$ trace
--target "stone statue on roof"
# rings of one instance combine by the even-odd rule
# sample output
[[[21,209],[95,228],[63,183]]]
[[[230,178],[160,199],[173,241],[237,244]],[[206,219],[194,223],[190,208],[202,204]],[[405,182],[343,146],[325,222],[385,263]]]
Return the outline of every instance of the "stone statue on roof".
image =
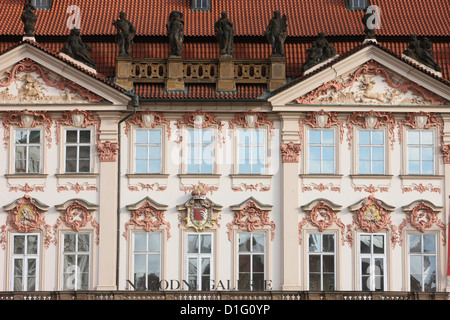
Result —
[[[325,32],[318,32],[318,38],[312,43],[312,47],[306,50],[307,54],[307,58],[305,62],[302,67],[303,72],[324,61],[336,56],[336,51],[335,47],[328,42],[325,37]]]
[[[182,46],[184,39],[184,28],[183,13],[178,11],[172,11],[169,16],[169,20],[166,26],[169,38],[169,55],[180,56],[182,55]]]
[[[90,67],[95,69],[95,63],[90,59],[89,54],[91,51],[91,47],[87,44],[83,43],[80,34],[80,29],[72,28],[68,38],[66,42],[60,52],[65,54],[74,59],[81,62]]]
[[[275,9],[273,18],[269,22],[269,24],[266,29],[265,34],[267,40],[272,46],[272,55],[280,55],[284,56],[284,43],[287,36],[287,19],[286,15],[280,16],[280,12]]]
[[[35,9],[32,4],[28,3],[24,5],[24,10],[21,16],[21,19],[24,24],[24,29],[26,38],[27,37],[34,37],[35,26],[36,20],[37,22],[37,17],[35,13]]]
[[[232,56],[234,47],[234,31],[233,22],[227,18],[227,13],[222,11],[220,19],[215,23],[214,27],[216,38],[218,39],[220,47],[220,56]]]
[[[410,34],[410,42],[408,48],[402,53],[405,55],[433,69],[439,72],[443,69],[434,61],[434,57],[433,53],[431,49],[432,45],[431,41],[427,38],[425,38],[421,41],[418,39],[416,34]]]
[[[126,19],[126,12],[119,12],[119,19],[113,22],[113,26],[117,29],[117,33],[115,38],[117,43],[119,47],[119,57],[130,57],[130,49],[133,43],[133,40],[136,34],[136,30],[130,21]]]

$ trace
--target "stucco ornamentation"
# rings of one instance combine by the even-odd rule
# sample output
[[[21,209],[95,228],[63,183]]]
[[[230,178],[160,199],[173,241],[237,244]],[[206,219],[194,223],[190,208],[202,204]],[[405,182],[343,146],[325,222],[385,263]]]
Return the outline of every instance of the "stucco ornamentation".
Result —
[[[171,133],[170,121],[166,120],[162,114],[158,112],[153,112],[148,109],[142,112],[138,112],[129,119],[125,121],[126,125],[124,131],[127,136],[132,125],[135,125],[141,128],[154,128],[160,125],[165,125],[167,133],[167,138],[170,139]]]
[[[322,110],[319,111],[309,112],[305,114],[305,119],[299,121],[299,140],[303,142],[303,128],[305,124],[313,128],[331,128],[335,126],[339,126],[340,141],[342,144],[344,133],[344,121],[339,120],[336,112],[329,112]]]
[[[280,148],[282,157],[282,162],[285,163],[298,163],[299,161],[299,156],[301,149],[301,145],[299,144],[295,144],[294,142],[291,142],[287,143],[282,143]]]
[[[117,142],[112,142],[108,140],[108,141],[103,142],[99,142],[98,145],[99,158],[101,162],[114,162],[118,159],[117,158],[119,147]]]
[[[74,109],[76,110],[67,111],[63,112],[61,119],[56,120],[56,126],[55,135],[57,145],[59,142],[59,134],[61,126],[72,126],[76,127],[85,128],[92,126],[96,127],[97,133],[97,141],[99,140],[100,132],[100,127],[101,121],[97,115],[91,111],[82,110]]]

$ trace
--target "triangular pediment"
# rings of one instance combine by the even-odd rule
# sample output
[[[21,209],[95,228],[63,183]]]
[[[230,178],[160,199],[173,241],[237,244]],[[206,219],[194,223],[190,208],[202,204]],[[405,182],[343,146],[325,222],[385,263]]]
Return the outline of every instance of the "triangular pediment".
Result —
[[[91,73],[41,49],[37,45],[33,45],[26,42],[0,55],[0,105],[5,104],[24,105],[28,106],[39,105],[92,105],[109,107],[113,106],[125,108],[131,99],[124,90],[108,83],[105,79]]]
[[[377,46],[368,46],[355,53],[340,60],[330,63],[312,74],[305,77],[293,85],[287,86],[285,90],[281,90],[269,99],[274,107],[290,106],[315,105],[321,106],[326,105],[389,106],[401,106],[448,105],[450,101],[450,87],[446,82],[424,72],[412,65],[383,50]]]

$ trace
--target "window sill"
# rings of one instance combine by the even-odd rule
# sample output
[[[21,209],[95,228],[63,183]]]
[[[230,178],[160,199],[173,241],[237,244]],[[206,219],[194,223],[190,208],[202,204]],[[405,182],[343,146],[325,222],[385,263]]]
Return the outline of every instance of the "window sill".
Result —
[[[271,190],[271,182],[273,175],[271,174],[229,174],[232,181],[232,191],[261,191],[265,192]]]
[[[352,182],[352,186],[355,191],[372,193],[379,192],[389,192],[391,185],[393,175],[387,174],[354,174],[350,176]]]
[[[19,190],[27,193],[31,191],[44,191],[48,174],[41,174],[17,173],[15,174],[6,174],[5,176],[7,180],[7,185],[10,191],[15,191]]]
[[[98,181],[99,173],[63,173],[61,174],[56,174],[57,182],[57,188],[58,192],[64,191],[73,190],[77,193],[80,191],[89,190],[94,190],[98,191],[97,184],[98,186]]]

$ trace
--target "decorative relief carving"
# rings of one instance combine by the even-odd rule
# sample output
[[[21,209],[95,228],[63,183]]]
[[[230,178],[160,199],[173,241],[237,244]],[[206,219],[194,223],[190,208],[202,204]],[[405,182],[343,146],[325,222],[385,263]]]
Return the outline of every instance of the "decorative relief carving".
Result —
[[[187,126],[199,129],[203,129],[211,126],[216,125],[218,130],[218,134],[219,134],[218,138],[219,146],[226,140],[221,136],[222,132],[223,123],[219,120],[211,113],[200,110],[194,112],[189,112],[184,115],[182,119],[177,121],[178,136],[178,140],[176,142],[180,143],[182,140],[181,130],[184,125]]]
[[[284,163],[298,163],[301,149],[301,144],[295,144],[294,142],[290,142],[288,143],[282,143],[280,149],[281,149],[282,161]]]
[[[339,126],[340,137],[340,141],[342,144],[344,133],[344,121],[338,120],[337,113],[333,112],[327,112],[322,110],[315,112],[310,112],[306,113],[304,120],[299,121],[299,140],[303,142],[303,129],[304,125],[308,125],[313,128],[331,128],[335,126]]]
[[[62,77],[58,77],[54,76],[52,80],[48,73],[41,68],[36,62],[26,58],[15,65],[10,71],[6,71],[6,79],[0,82],[0,97],[3,101],[7,101],[13,103],[47,103],[51,102],[76,103],[98,103],[104,101],[103,98],[82,87],[76,83]],[[9,86],[15,81],[15,88]],[[4,89],[1,87],[7,87]],[[60,91],[56,91],[53,88]]]
[[[91,125],[96,127],[97,133],[97,141],[99,140],[100,134],[100,127],[101,121],[98,116],[91,111],[81,110],[76,109],[69,111],[63,112],[61,119],[56,121],[56,132],[55,130],[56,142],[58,145],[59,141],[59,133],[61,125],[68,126],[73,126],[82,128],[86,128]]]
[[[295,100],[299,104],[361,104],[406,105],[416,104],[423,105],[442,105],[447,103],[446,101],[418,84],[406,81],[400,82],[394,81],[394,76],[390,75],[386,69],[373,60],[370,60],[345,79],[341,76],[339,80],[334,80],[326,83],[306,95]]]
[[[162,114],[158,112],[153,112],[148,109],[142,112],[138,112],[133,116],[129,119],[125,121],[126,125],[125,129],[125,133],[127,136],[132,124],[138,126],[142,128],[154,128],[159,125],[165,125],[167,131],[168,139],[170,139],[171,133],[170,121],[166,120]]]
[[[117,160],[117,156],[119,148],[119,146],[117,142],[112,142],[108,140],[108,141],[103,142],[99,142],[98,145],[99,158],[101,162],[114,162]]]
[[[234,210],[234,220],[230,223],[227,224],[228,230],[228,238],[231,242],[231,236],[233,227],[236,227],[240,230],[251,232],[255,231],[257,229],[262,229],[266,227],[270,228],[271,236],[272,241],[274,238],[275,223],[269,219],[269,212],[272,207],[259,204],[255,199],[249,198],[244,204],[237,206],[230,207],[233,212]]]
[[[347,135],[347,139],[350,150],[353,137],[353,125],[358,125],[365,129],[378,129],[382,126],[387,126],[389,133],[389,139],[391,143],[391,148],[393,151],[395,139],[394,131],[396,123],[395,119],[391,113],[381,112],[377,112],[372,110],[369,112],[354,112],[348,117],[347,122],[347,126],[348,130]]]
[[[78,182],[74,184],[69,182],[67,182],[66,185],[59,185],[57,188],[57,192],[66,191],[73,191],[78,194],[81,191],[97,191],[98,193],[98,188],[94,185],[89,185],[87,182],[80,184]]]
[[[341,230],[342,240],[344,237],[345,227],[339,218],[337,218],[337,215],[340,210],[341,206],[337,206],[326,200],[316,200],[310,204],[302,207],[303,211],[307,212],[307,217],[302,219],[299,223],[299,245],[301,245],[301,234],[303,226],[308,222],[312,225],[318,228],[319,231],[322,232],[331,227],[334,223],[338,225]]]
[[[44,126],[46,134],[45,136],[47,143],[48,148],[50,148],[52,140],[51,133],[51,126],[53,125],[53,121],[51,115],[44,111],[30,111],[26,109],[23,111],[9,111],[3,115],[3,126],[5,127],[4,138],[4,143],[5,149],[8,147],[8,143],[10,139],[10,128],[12,125],[17,126],[20,128],[35,128],[37,124]]]
[[[180,191],[184,191],[185,193],[189,192],[193,192],[200,189],[205,192],[210,192],[210,194],[213,194],[213,192],[218,190],[218,187],[213,185],[208,185],[199,181],[197,185],[180,185]]]
[[[437,187],[430,183],[424,186],[421,182],[420,184],[413,183],[411,185],[402,187],[402,193],[408,192],[417,191],[420,193],[426,192],[427,191],[441,193],[441,188]]]
[[[207,192],[204,189],[202,185],[198,185],[191,193],[192,198],[184,204],[177,207],[178,212],[179,210],[183,216],[179,216],[180,221],[184,222],[184,226],[187,228],[193,228],[197,232],[201,232],[207,228],[213,228],[216,223],[218,213],[222,207],[214,203],[206,197]]]
[[[403,126],[408,126],[412,129],[428,129],[432,127],[439,127],[440,140],[442,144],[443,136],[443,122],[437,119],[437,115],[433,113],[421,111],[416,113],[407,113],[404,120],[398,121],[399,130],[398,131],[399,139],[399,143],[402,143]]]
[[[31,186],[27,183],[26,182],[24,186],[19,185],[17,186],[13,186],[8,183],[9,191],[9,192],[16,191],[14,192],[21,191],[27,193],[35,191],[38,192],[36,191],[44,192],[44,186],[39,186],[33,185]]]
[[[401,207],[407,214],[407,218],[403,220],[399,227],[400,239],[400,246],[402,243],[402,233],[404,228],[408,223],[414,228],[422,233],[436,225],[442,229],[442,242],[445,247],[446,241],[446,228],[444,223],[438,218],[438,214],[442,211],[442,207],[437,207],[425,200],[418,200],[407,206]]]
[[[249,191],[256,191],[265,192],[270,191],[270,185],[266,185],[262,183],[250,184],[242,183],[238,185],[237,184],[233,184],[232,186],[232,190],[236,192]]]
[[[149,198],[145,198],[136,205],[127,207],[131,212],[131,217],[129,221],[125,224],[125,230],[123,234],[126,240],[127,237],[129,226],[133,226],[144,229],[147,232],[151,232],[161,228],[162,226],[166,226],[167,235],[167,239],[171,238],[170,229],[170,223],[164,220],[165,211],[167,207],[156,203]]]
[[[38,229],[42,231],[44,235],[44,244],[45,248],[48,248],[51,242],[51,225],[46,224],[44,216],[49,207],[43,204],[27,195],[26,195],[21,198],[8,205],[4,206],[4,210],[10,213],[6,221],[6,225],[1,227],[0,240],[0,244],[4,250],[5,249],[7,240],[6,233],[8,231],[14,230],[21,233],[28,233],[33,232]]]
[[[267,114],[250,110],[249,112],[239,113],[235,114],[235,119],[229,121],[229,125],[230,133],[231,134],[235,127],[237,125],[243,128],[258,128],[262,126],[267,126],[269,129],[272,136],[273,134],[274,126],[273,122],[267,118]]]
[[[99,245],[99,225],[94,216],[94,212],[99,206],[88,204],[81,200],[71,200],[62,205],[56,206],[56,209],[61,212],[61,216],[58,218],[56,223],[53,227],[53,231],[55,236],[53,242],[56,246],[57,242],[57,238],[56,233],[58,228],[63,224],[70,228],[75,232],[79,232],[81,228],[86,227],[89,222],[95,230],[97,235],[96,240],[96,244]]]
[[[138,185],[131,185],[127,188],[131,191],[151,191],[149,190],[156,191],[163,191],[167,189],[167,186],[165,185],[161,185],[158,183],[148,184],[140,183],[136,184]]]
[[[350,208],[355,214],[353,217],[353,222],[349,230],[358,228],[366,232],[375,233],[383,229],[387,229],[391,231],[391,239],[392,245],[394,248],[398,240],[397,227],[392,224],[390,215],[394,208],[385,204],[380,200],[376,199],[372,194]]]

